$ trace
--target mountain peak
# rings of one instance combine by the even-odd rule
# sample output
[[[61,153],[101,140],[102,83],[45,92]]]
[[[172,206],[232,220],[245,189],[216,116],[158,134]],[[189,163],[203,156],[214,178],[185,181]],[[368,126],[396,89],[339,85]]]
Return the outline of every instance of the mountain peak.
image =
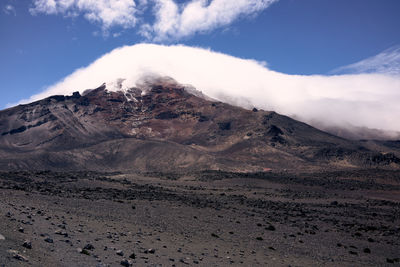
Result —
[[[329,168],[367,166],[398,166],[400,161],[394,154],[371,151],[357,143],[325,133],[305,124],[274,112],[259,110],[247,110],[207,98],[194,88],[189,86],[180,84],[168,77],[145,78],[133,88],[124,88],[123,78],[113,84],[103,84],[94,90],[86,90],[82,95],[75,93],[71,96],[55,96],[26,105],[16,107],[0,112],[0,165],[9,168],[21,168],[32,165],[38,168],[89,169],[95,170],[100,169],[126,170],[217,169],[246,172],[250,171],[292,169],[312,170]]]

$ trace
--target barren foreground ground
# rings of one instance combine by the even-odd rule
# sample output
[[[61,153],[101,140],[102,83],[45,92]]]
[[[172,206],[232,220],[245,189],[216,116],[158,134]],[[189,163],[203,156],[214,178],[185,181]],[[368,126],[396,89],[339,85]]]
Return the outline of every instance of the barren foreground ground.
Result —
[[[123,266],[271,266],[400,266],[400,172],[375,171],[336,172],[311,174],[274,174],[270,173],[248,174],[213,172],[206,172],[187,174],[127,174],[28,172],[0,173],[0,266]]]

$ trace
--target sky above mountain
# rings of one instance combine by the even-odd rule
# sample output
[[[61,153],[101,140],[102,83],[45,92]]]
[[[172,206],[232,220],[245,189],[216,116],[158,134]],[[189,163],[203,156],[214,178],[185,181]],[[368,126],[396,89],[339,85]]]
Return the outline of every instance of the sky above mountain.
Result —
[[[365,95],[364,89],[368,91],[368,98],[375,94],[384,95],[387,100],[398,96],[398,78],[400,74],[400,20],[398,15],[400,11],[400,1],[395,0],[194,0],[17,0],[1,0],[0,5],[0,79],[2,83],[0,108],[13,104],[50,89],[76,70],[89,65],[116,48],[143,43],[152,43],[166,45],[182,44],[186,47],[199,47],[219,52],[241,59],[252,59],[259,65],[278,74],[313,79],[313,86],[318,87],[314,77],[331,78],[336,76],[365,74],[380,75],[361,79],[371,81],[368,89],[351,88],[351,96],[357,92],[361,95]],[[382,79],[393,81],[384,93],[378,84]],[[188,61],[194,57],[178,60],[180,67],[197,63]],[[345,88],[330,87],[328,92],[340,90],[340,95],[345,94]],[[317,103],[322,107],[330,101]],[[359,83],[355,81],[345,86],[352,86]],[[71,88],[67,90],[81,90],[86,88]],[[272,108],[275,103],[264,103]],[[109,69],[120,68],[111,65]],[[274,84],[279,88],[282,84]]]

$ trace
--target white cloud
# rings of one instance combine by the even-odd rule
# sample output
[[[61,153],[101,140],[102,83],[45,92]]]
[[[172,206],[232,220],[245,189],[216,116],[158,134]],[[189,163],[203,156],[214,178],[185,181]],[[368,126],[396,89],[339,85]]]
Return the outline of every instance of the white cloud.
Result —
[[[279,0],[192,0],[179,4],[173,0],[65,0],[33,0],[33,6],[30,10],[31,14],[36,15],[41,13],[51,15],[77,16],[82,15],[91,22],[100,24],[104,32],[109,30],[112,26],[119,26],[125,28],[133,28],[139,25],[139,33],[149,40],[158,41],[164,41],[180,39],[198,33],[210,31],[220,27],[229,25],[234,21],[242,17],[247,16],[254,15],[262,11]],[[145,12],[150,7],[155,15],[155,21],[147,21],[147,17],[144,16]]]
[[[52,15],[60,14],[66,16],[77,16],[81,14],[88,20],[91,22],[100,24],[103,30],[105,31],[114,26],[119,26],[125,28],[131,28],[135,26],[137,22],[136,12],[137,13],[136,5],[134,0],[33,0],[33,6],[30,10],[31,14],[35,15],[42,13]]]
[[[17,15],[15,7],[12,5],[9,4],[3,7],[3,12],[8,15],[12,15],[16,16]]]
[[[70,94],[78,89],[81,93],[86,89],[95,88],[105,82],[110,86],[120,78],[126,79],[122,84],[124,88],[131,88],[144,74],[151,73],[173,77],[180,83],[191,84],[211,97],[247,107],[255,106],[267,110],[274,110],[280,113],[295,117],[318,126],[322,124],[326,127],[364,127],[380,129],[388,131],[400,131],[400,77],[391,75],[375,74],[366,74],[325,76],[315,75],[309,76],[289,75],[269,70],[264,64],[253,60],[242,59],[204,49],[182,46],[165,46],[149,44],[139,44],[132,46],[127,46],[116,49],[98,59],[88,66],[77,70],[73,73],[40,94],[36,95],[24,102],[28,102],[56,94]]]
[[[394,46],[382,52],[377,55],[363,60],[356,63],[335,69],[332,73],[343,74],[349,74],[372,73],[376,73],[396,75],[400,75],[400,46]]]
[[[156,19],[155,23],[152,25],[147,24],[142,27],[142,33],[145,37],[150,38],[156,41],[163,41],[173,39],[180,39],[194,34],[200,32],[206,32],[222,26],[228,25],[242,16],[246,16],[258,13],[268,7],[278,0],[215,0],[211,1],[203,0],[193,0],[188,3],[178,5],[174,0],[153,0],[156,4],[154,8]]]

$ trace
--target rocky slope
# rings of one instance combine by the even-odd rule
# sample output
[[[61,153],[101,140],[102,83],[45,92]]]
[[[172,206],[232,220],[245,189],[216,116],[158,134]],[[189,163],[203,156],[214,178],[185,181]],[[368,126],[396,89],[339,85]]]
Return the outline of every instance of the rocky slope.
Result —
[[[347,140],[318,130],[308,125],[277,113],[253,109],[247,110],[209,99],[168,78],[160,78],[138,88],[114,92],[107,90],[105,85],[93,90],[88,90],[82,94],[75,93],[71,96],[54,96],[32,103],[0,111],[0,169],[16,169],[99,170],[140,171],[202,170],[207,169],[236,171],[241,172],[277,170],[311,170],[366,167],[375,167],[398,168],[400,161],[394,149],[371,149],[361,143]]]

